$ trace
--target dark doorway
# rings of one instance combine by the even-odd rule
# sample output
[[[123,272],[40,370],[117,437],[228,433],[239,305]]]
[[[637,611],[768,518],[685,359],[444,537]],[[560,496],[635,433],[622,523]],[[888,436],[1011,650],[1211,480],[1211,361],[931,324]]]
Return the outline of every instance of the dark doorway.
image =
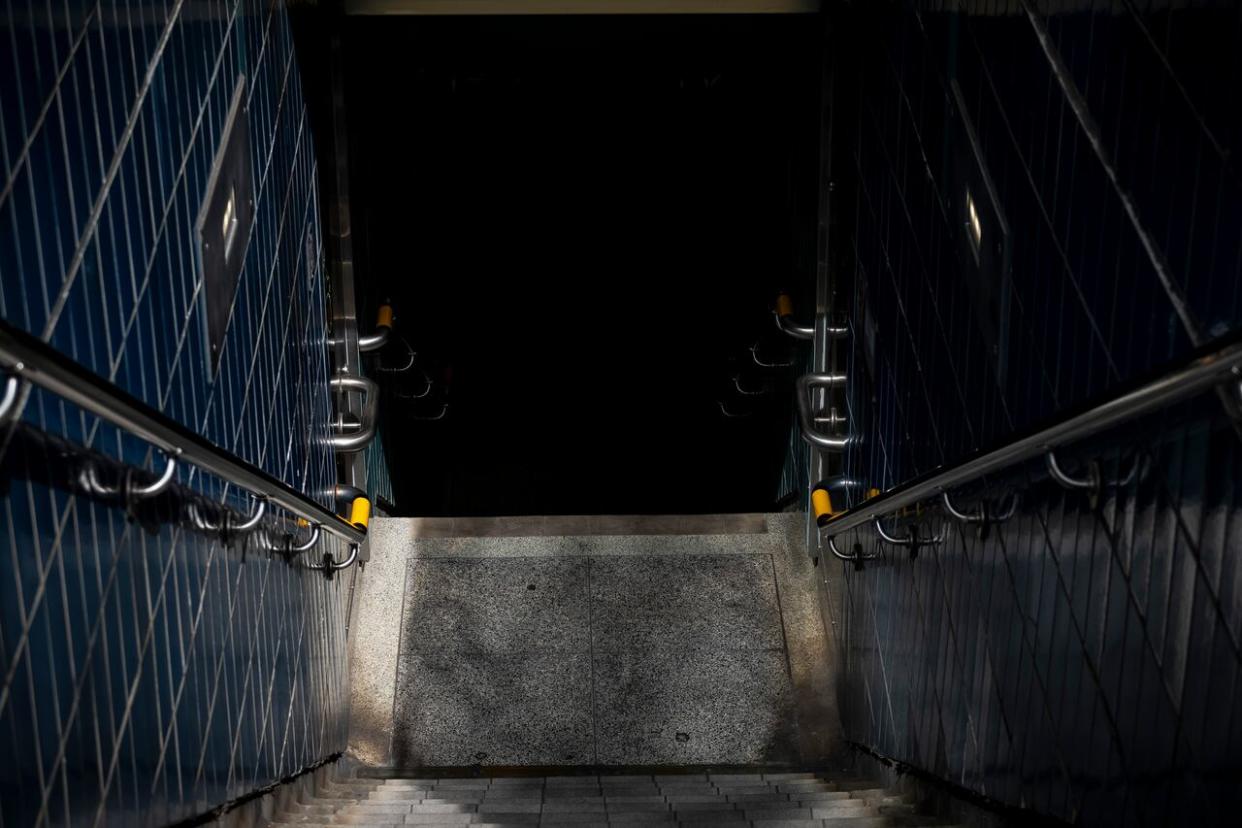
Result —
[[[814,281],[821,31],[818,17],[697,17],[634,18],[355,18],[347,21],[345,60],[356,244],[362,308],[391,297],[416,366],[403,374],[381,374],[388,389],[383,427],[399,513],[424,515],[756,512],[774,507],[792,419],[792,369],[761,369],[751,360],[750,345],[761,339],[768,358],[799,356],[775,331],[769,311],[778,287]],[[401,340],[384,354],[384,367],[399,368],[409,360]],[[796,297],[809,318],[811,296]]]

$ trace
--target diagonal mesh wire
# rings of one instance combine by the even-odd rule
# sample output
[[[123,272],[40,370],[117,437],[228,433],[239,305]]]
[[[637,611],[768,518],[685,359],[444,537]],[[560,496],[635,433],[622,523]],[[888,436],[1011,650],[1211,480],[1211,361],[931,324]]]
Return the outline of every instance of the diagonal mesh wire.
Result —
[[[302,491],[321,494],[335,478],[334,458],[320,446],[330,412],[315,160],[284,7],[252,1],[206,4],[168,3],[70,4],[16,3],[0,23],[0,103],[0,314],[208,438]],[[177,821],[297,771],[344,747],[346,585],[177,526],[144,527],[115,508],[44,485],[56,456],[13,458],[8,430],[0,433],[6,484],[0,500],[0,554],[9,573],[0,585],[0,741],[20,761],[0,763],[0,825]],[[256,215],[217,378],[209,379],[194,228],[233,89],[245,75]],[[148,447],[36,388],[24,399],[21,421],[134,466],[156,464]],[[251,507],[243,493],[194,469],[180,469],[176,481],[244,512]]]
[[[1235,160],[1242,132],[1230,89],[1242,78],[1242,21],[1224,5],[1175,10],[1139,3],[913,3],[883,5],[883,20],[862,14],[839,81],[850,138],[837,149],[846,169],[849,279],[854,336],[848,345],[849,417],[863,439],[843,457],[845,474],[888,489],[1108,389],[1241,324],[1242,242],[1242,186]],[[1021,492],[1021,504],[1011,518],[981,534],[968,525],[946,524],[946,541],[910,559],[907,551],[879,546],[871,529],[851,532],[837,542],[881,553],[864,571],[846,570],[839,627],[843,654],[843,718],[848,738],[983,794],[1082,824],[1225,823],[1236,810],[1235,775],[1242,749],[1242,721],[1234,695],[1242,659],[1242,579],[1229,551],[1238,545],[1239,434],[1218,397],[1207,395],[1064,451],[1064,461],[1081,474],[1090,460],[1118,479],[1144,454],[1146,471],[1104,491],[1098,504],[1054,484],[1036,463],[960,491],[963,505]],[[983,206],[983,236],[1005,255],[970,247],[966,191]],[[907,519],[939,528],[945,519],[934,509]]]

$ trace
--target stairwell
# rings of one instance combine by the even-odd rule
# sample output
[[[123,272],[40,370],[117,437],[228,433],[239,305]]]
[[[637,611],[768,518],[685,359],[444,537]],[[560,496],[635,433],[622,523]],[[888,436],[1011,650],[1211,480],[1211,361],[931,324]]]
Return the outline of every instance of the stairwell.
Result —
[[[399,778],[380,780],[363,777],[326,786],[316,798],[292,806],[272,822],[279,825],[358,825],[489,826],[495,828],[542,826],[577,826],[584,828],[663,826],[716,826],[770,828],[877,828],[881,826],[941,825],[945,823],[918,813],[908,800],[848,774],[783,773],[687,773],[475,778]]]
[[[372,528],[372,556],[357,591],[351,625],[351,749],[347,769],[337,780],[276,816],[272,824],[461,825],[658,825],[855,826],[936,824],[901,796],[855,774],[843,754],[830,676],[834,642],[821,613],[822,587],[801,539],[802,524],[796,515],[731,515],[727,516],[518,518],[459,520],[376,519]]]

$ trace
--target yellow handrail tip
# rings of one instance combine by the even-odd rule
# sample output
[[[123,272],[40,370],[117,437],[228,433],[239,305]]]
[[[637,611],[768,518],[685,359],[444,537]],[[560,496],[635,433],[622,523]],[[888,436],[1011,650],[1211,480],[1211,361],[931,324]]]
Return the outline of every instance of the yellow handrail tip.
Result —
[[[833,513],[833,508],[830,494],[826,489],[818,488],[812,491],[811,498],[813,510],[817,519],[826,517],[830,517]]]
[[[393,323],[393,308],[389,305],[385,304],[380,306],[377,313],[377,317],[376,326],[391,328]]]
[[[349,522],[359,529],[368,529],[371,507],[370,501],[365,497],[360,497],[353,500],[351,504]]]

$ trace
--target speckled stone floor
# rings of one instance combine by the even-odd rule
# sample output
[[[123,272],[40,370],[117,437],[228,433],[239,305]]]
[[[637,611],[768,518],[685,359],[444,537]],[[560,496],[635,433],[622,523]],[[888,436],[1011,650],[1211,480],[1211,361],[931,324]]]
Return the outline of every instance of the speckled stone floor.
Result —
[[[730,519],[729,534],[679,534],[675,517],[634,525],[643,534],[624,534],[624,521],[574,521],[574,532],[606,527],[597,534],[555,535],[556,519],[541,519],[537,534],[519,523],[508,538],[495,520],[482,533],[466,523],[458,534],[427,530],[417,521],[377,520],[373,526],[371,559],[359,589],[351,627],[353,695],[351,753],[360,763],[376,767],[547,766],[808,766],[824,762],[836,747],[837,722],[827,674],[830,644],[817,611],[811,563],[799,546],[796,516],[776,515]],[[686,521],[700,531],[712,525],[699,515]]]

